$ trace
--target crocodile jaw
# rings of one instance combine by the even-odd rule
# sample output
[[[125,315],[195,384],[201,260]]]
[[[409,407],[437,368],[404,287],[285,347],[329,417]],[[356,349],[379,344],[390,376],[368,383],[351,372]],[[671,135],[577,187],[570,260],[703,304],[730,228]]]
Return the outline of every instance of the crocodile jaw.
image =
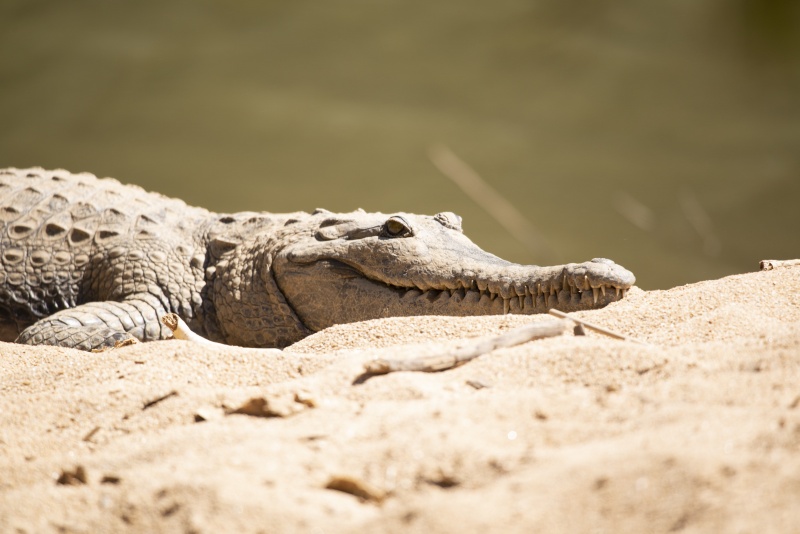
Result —
[[[280,276],[282,289],[288,301],[305,325],[312,330],[318,331],[334,324],[394,316],[440,315],[459,316],[544,313],[553,307],[563,311],[577,311],[602,307],[623,297],[628,288],[602,285],[592,288],[585,277],[578,279],[586,264],[573,264],[561,267],[561,276],[553,276],[552,283],[537,281],[538,276],[531,277],[532,285],[523,283],[525,279],[521,278],[493,292],[489,282],[457,283],[458,288],[432,287],[425,289],[415,286],[398,286],[371,279],[355,268],[338,261],[322,259],[306,265],[297,265]]]

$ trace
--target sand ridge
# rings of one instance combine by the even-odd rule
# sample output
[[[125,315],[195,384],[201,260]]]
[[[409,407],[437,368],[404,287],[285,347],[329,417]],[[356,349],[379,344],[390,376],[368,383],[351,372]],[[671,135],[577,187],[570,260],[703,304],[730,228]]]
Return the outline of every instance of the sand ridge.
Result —
[[[301,341],[277,356],[246,349],[215,351],[181,341],[142,344],[101,354],[0,343],[0,531],[5,532],[424,532],[756,532],[792,532],[800,528],[800,279],[800,267],[732,276],[662,291],[631,290],[626,300],[579,316],[649,343],[646,347],[592,333],[584,337],[560,336],[497,351],[442,373],[394,373],[353,384],[366,362],[375,357],[417,357],[457,345],[462,338],[494,333],[548,317],[398,318],[336,326]],[[256,399],[276,416],[225,414]]]

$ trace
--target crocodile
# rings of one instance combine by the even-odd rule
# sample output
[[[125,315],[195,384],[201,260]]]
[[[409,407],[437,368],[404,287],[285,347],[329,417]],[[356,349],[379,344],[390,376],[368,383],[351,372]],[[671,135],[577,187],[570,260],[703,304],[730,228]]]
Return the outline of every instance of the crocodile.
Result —
[[[58,170],[8,168],[0,173],[0,340],[95,350],[132,340],[147,341],[170,338],[173,333],[158,319],[168,313],[178,314],[194,333],[216,342],[247,347],[284,347],[331,325],[391,316],[525,314],[598,308],[622,298],[635,281],[633,274],[607,258],[547,267],[514,264],[482,250],[462,233],[461,218],[449,212],[426,216],[404,213],[332,212],[325,210],[279,214],[264,212],[216,213],[112,179]]]

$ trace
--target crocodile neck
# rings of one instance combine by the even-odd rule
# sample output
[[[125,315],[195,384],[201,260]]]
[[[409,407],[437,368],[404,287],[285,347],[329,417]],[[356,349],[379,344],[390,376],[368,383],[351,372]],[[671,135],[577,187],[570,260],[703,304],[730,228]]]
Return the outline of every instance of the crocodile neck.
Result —
[[[222,338],[228,344],[249,347],[261,347],[268,346],[285,347],[311,334],[295,313],[278,288],[271,269],[273,252],[280,237],[263,232],[255,238],[241,243],[222,255],[216,263],[210,282],[217,324]]]

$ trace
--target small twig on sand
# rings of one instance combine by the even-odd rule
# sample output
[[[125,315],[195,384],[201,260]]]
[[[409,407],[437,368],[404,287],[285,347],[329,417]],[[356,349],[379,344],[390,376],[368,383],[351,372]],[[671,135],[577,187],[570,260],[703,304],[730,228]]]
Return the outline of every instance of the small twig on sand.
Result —
[[[83,441],[88,442],[95,436],[95,434],[101,430],[101,426],[96,426],[82,438]]]
[[[762,260],[760,263],[760,270],[763,271],[771,270],[779,268],[789,267],[796,266],[800,265],[800,259],[796,259],[794,260]]]
[[[570,320],[578,324],[595,331],[614,338],[644,345],[649,345],[648,343],[640,341],[631,337],[622,335],[600,326],[591,323],[555,309],[550,309],[548,313],[556,317]]]
[[[168,393],[160,396],[149,401],[145,402],[142,409],[145,410],[165,400],[178,395],[178,392],[175,390],[173,390]]]
[[[161,322],[173,332],[173,336],[177,339],[191,341],[211,348],[222,349],[230,349],[235,347],[219,343],[208,340],[190,330],[188,326],[176,313],[168,313],[161,317]],[[277,354],[283,353],[280,349],[272,348],[259,348],[254,350],[266,351]]]
[[[377,503],[381,503],[387,496],[386,492],[379,488],[370,484],[363,480],[349,476],[334,476],[326,483],[325,488],[350,494],[357,497],[363,501],[369,501]]]
[[[411,359],[396,359],[392,360],[378,359],[368,362],[365,366],[365,374],[374,375],[384,374],[400,371],[434,372],[446,370],[463,364],[477,357],[497,349],[518,345],[532,340],[562,335],[568,327],[569,322],[560,320],[536,323],[518,328],[497,336],[487,337],[467,342],[459,348],[430,356]]]

